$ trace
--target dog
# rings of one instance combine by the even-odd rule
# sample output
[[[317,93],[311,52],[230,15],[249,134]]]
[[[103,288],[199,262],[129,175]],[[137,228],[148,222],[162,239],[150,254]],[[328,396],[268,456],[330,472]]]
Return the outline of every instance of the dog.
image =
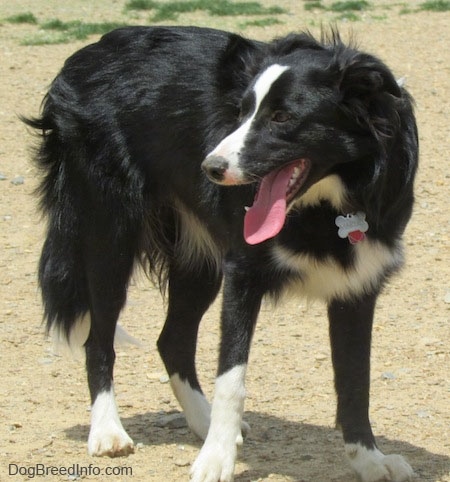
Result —
[[[157,345],[175,394],[194,433],[206,441],[190,471],[193,482],[227,482],[233,479],[237,448],[249,426],[242,420],[245,394],[245,376],[251,341],[262,299],[266,296],[278,300],[286,290],[327,303],[337,402],[336,422],[342,431],[347,459],[363,482],[412,480],[413,470],[401,455],[384,455],[376,444],[368,417],[371,332],[376,299],[389,277],[403,265],[402,236],[413,209],[413,188],[418,159],[418,138],[412,98],[380,59],[359,50],[352,42],[344,43],[335,28],[316,39],[307,31],[266,42],[253,41],[232,33],[197,27],[129,27],[115,30],[71,56],[53,82],[43,102],[42,116],[25,120],[42,134],[35,158],[42,172],[39,203],[49,222],[38,270],[47,328],[84,347],[92,406],[88,450],[91,455],[123,456],[133,451],[133,443],[120,422],[113,389],[114,339],[117,320],[126,300],[127,286],[135,265],[142,264],[168,297],[167,317]],[[196,374],[195,355],[199,322],[222,286],[223,292],[219,362],[212,406],[205,398]]]

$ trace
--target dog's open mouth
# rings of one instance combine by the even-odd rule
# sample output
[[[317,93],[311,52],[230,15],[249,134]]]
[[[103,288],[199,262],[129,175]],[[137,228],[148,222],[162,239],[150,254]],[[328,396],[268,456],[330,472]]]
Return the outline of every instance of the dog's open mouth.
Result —
[[[268,174],[263,178],[258,188],[253,205],[247,209],[244,221],[244,237],[247,243],[253,245],[258,244],[277,235],[281,230],[285,222],[289,202],[293,199],[304,183],[310,168],[310,162],[306,159],[300,159]]]

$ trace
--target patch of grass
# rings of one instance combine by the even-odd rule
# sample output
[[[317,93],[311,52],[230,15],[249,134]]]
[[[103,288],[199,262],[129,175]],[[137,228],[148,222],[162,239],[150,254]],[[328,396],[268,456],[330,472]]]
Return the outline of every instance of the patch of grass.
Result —
[[[152,0],[130,0],[125,6],[125,10],[149,10],[157,8],[158,2],[156,2]]]
[[[278,6],[268,7],[263,7],[260,3],[255,1],[234,3],[228,0],[218,0],[213,3],[208,0],[201,0],[205,3],[212,3],[208,10],[211,15],[224,16],[254,15],[266,15],[281,14],[286,13],[284,9]]]
[[[360,19],[360,17],[356,14],[355,13],[350,11],[342,14],[337,17],[338,20],[345,21],[359,21]]]
[[[336,12],[360,11],[367,9],[371,5],[365,0],[351,0],[347,1],[338,1],[333,3],[329,8],[331,11]]]
[[[422,10],[438,12],[450,11],[450,1],[448,0],[429,0],[419,5],[419,10]]]
[[[373,15],[371,18],[374,20],[380,21],[384,21],[388,19],[388,16],[385,14],[381,14],[383,15]]]
[[[248,27],[266,27],[274,25],[281,24],[282,22],[278,19],[274,17],[268,17],[270,18],[259,19],[242,23],[239,26],[244,29]]]
[[[57,34],[53,32],[46,32],[44,31],[40,33],[32,36],[27,36],[21,41],[21,45],[29,46],[33,46],[50,45],[67,43],[73,39],[63,34],[59,33]]]
[[[325,6],[319,1],[309,1],[304,5],[304,9],[307,11],[309,11],[315,9],[325,9]]]
[[[304,4],[304,9],[308,11],[309,10],[319,9],[334,12],[348,14],[346,12],[360,11],[364,10],[370,7],[370,3],[365,0],[338,1],[337,1],[326,7],[320,0],[309,0]],[[350,16],[347,15],[346,18]]]
[[[113,22],[93,23],[86,23],[79,21],[64,22],[58,19],[54,19],[41,24],[41,28],[44,30],[51,30],[63,32],[66,32],[78,39],[84,39],[91,35],[102,34],[106,33],[116,28],[125,26],[125,24]]]
[[[77,22],[64,22],[58,19],[52,19],[47,21],[40,25],[40,27],[44,30],[51,30],[65,32],[70,30]]]
[[[38,23],[38,22],[35,16],[30,12],[25,12],[15,15],[11,16],[5,19],[7,22],[15,24],[32,24],[34,25]]]
[[[170,20],[176,20],[179,14],[184,13],[190,13],[196,11],[205,11],[214,16],[262,15],[285,14],[285,10],[278,6],[270,7],[264,7],[257,1],[241,2],[235,3],[229,0],[218,0],[214,1],[208,0],[187,0],[181,1],[177,0],[173,1],[165,2],[150,0],[130,0],[125,7],[126,10],[156,10],[151,20],[156,22]]]
[[[34,36],[26,38],[22,43],[25,45],[43,45],[50,44],[67,43],[74,40],[84,40],[91,35],[104,34],[116,28],[125,26],[125,24],[112,22],[96,23],[86,23],[79,21],[64,22],[58,19],[52,19],[40,25],[42,32]]]

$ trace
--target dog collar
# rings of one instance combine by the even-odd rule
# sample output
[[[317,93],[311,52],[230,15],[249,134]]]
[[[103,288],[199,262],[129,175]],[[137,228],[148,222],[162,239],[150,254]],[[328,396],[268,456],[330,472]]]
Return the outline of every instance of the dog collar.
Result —
[[[343,239],[347,238],[351,244],[355,244],[365,239],[365,232],[368,230],[369,226],[365,219],[366,216],[364,212],[358,212],[354,214],[339,215],[335,218],[335,223],[338,228],[338,236]]]

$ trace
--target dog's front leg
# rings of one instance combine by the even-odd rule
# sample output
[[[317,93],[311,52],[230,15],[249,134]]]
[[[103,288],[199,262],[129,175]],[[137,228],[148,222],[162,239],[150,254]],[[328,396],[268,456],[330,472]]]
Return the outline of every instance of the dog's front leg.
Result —
[[[376,295],[368,295],[345,301],[336,300],[330,303],[328,307],[333,364],[335,375],[335,385],[338,399],[337,412],[337,425],[342,429],[346,453],[350,463],[362,482],[380,482],[384,481],[399,482],[406,482],[413,479],[413,470],[405,460],[399,455],[385,455],[377,448],[369,419],[370,359],[371,337],[372,326]]]
[[[241,428],[245,394],[245,376],[251,340],[260,306],[262,296],[261,283],[259,283],[256,275],[233,261],[228,261],[225,266],[225,277],[222,313],[222,333],[218,373],[216,383],[211,415],[211,422],[207,437],[198,457],[192,468],[191,474],[193,482],[229,482],[233,480],[234,469],[237,452],[237,445],[242,444],[242,435]]]

